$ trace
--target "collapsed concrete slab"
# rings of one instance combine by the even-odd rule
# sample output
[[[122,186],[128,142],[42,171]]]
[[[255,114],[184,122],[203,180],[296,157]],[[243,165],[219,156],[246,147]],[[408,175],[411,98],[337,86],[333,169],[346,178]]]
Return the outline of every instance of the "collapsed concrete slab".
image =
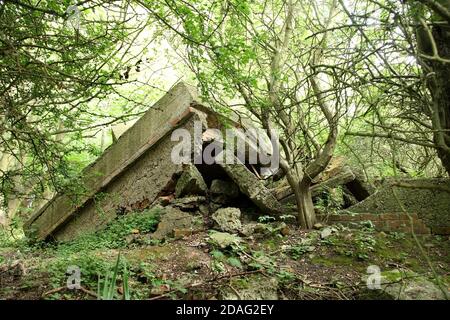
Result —
[[[70,240],[84,233],[97,231],[117,216],[133,210],[141,210],[147,208],[162,196],[173,195],[179,178],[183,173],[183,164],[172,161],[172,152],[179,141],[172,141],[171,134],[175,129],[183,129],[194,134],[199,122],[201,133],[210,128],[223,129],[223,117],[209,109],[200,102],[194,89],[186,84],[180,83],[172,89],[143,115],[137,122],[100,156],[98,160],[84,170],[82,176],[85,191],[76,195],[60,193],[34,214],[26,223],[24,227],[26,234],[36,239],[41,240],[51,237],[57,240]],[[280,204],[274,199],[265,196],[268,192],[259,180],[241,163],[229,169],[227,166],[223,168],[228,180],[232,179],[246,195],[251,198],[264,214],[280,212]],[[237,178],[238,172],[243,171],[252,184],[260,186],[258,193],[252,187]],[[188,182],[179,196],[190,188],[192,175],[186,174]],[[241,127],[241,124],[226,118],[227,126]],[[200,182],[200,189],[204,191],[205,185]],[[198,173],[196,169],[190,172]],[[192,154],[187,156],[196,157]]]
[[[346,165],[344,157],[337,157],[332,159],[327,167],[313,182],[310,188],[313,197],[317,196],[326,191],[341,186],[348,195],[352,197],[356,203],[363,200],[370,196],[375,190],[375,188],[369,184],[363,174],[357,170]],[[289,185],[283,185],[283,186],[271,189],[271,191],[277,199],[283,204],[295,204],[295,198],[292,189]]]
[[[192,164],[187,164],[184,168],[183,172],[177,182],[175,189],[175,196],[178,198],[187,195],[205,195],[207,191],[207,186],[203,178],[197,168]]]
[[[75,237],[81,232],[97,229],[112,219],[122,210],[142,206],[154,200],[162,189],[170,182],[173,174],[181,170],[180,166],[168,161],[174,143],[169,139],[163,139],[176,127],[183,126],[189,129],[193,126],[193,117],[197,111],[193,109],[196,95],[192,89],[184,84],[180,84],[174,88],[153,106],[127,131],[112,145],[106,150],[98,160],[83,171],[84,186],[85,192],[77,196],[63,194],[59,194],[31,217],[25,225],[25,230],[33,234],[38,239],[43,239],[50,235],[54,236],[59,239],[66,239]],[[101,194],[108,194],[107,199],[102,199]],[[137,162],[145,154],[144,158]],[[126,170],[127,174],[123,175]]]
[[[221,159],[216,161],[239,187],[242,193],[249,197],[263,212],[277,215],[282,213],[283,209],[281,205],[271,192],[263,184],[246,166],[241,163],[239,159],[225,150],[222,154],[217,155],[216,159]],[[224,159],[234,159],[232,164],[228,164]]]
[[[342,185],[346,186],[345,185],[354,181],[356,177],[352,170],[346,167],[341,171],[337,174],[328,178],[328,179],[312,185],[310,189],[313,197],[318,195],[322,192]],[[281,189],[271,191],[275,196],[282,203],[295,203],[295,196],[290,186],[287,186]]]

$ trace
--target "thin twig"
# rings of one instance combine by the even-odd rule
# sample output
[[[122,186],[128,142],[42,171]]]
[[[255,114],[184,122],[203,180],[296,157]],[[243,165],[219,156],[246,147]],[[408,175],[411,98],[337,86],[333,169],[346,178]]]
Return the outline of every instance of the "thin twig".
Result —
[[[226,278],[229,279],[235,277],[252,274],[259,273],[263,273],[263,270],[252,270],[254,271],[249,271],[232,274],[222,275],[224,276],[215,277],[208,279],[204,281],[191,284],[186,287],[188,289],[201,286],[206,284]],[[173,289],[163,294],[153,297],[147,300],[157,300],[165,297],[177,291],[177,289]]]

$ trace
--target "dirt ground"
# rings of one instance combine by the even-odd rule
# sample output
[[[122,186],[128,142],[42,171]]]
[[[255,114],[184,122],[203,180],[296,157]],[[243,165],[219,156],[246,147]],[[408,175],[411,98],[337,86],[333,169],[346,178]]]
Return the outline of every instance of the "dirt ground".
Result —
[[[246,298],[265,299],[274,297],[280,299],[354,299],[383,298],[382,294],[366,288],[367,268],[372,265],[378,266],[381,271],[396,269],[411,272],[432,279],[438,276],[448,288],[450,278],[449,237],[425,236],[418,238],[422,251],[412,235],[394,233],[388,234],[365,228],[351,230],[341,226],[333,226],[331,235],[322,239],[321,230],[305,231],[289,226],[280,231],[276,227],[268,228],[268,232],[241,238],[240,242],[224,248],[219,247],[211,241],[208,230],[160,243],[145,243],[146,235],[135,231],[131,241],[119,248],[86,248],[86,243],[77,244],[84,247],[78,251],[76,245],[44,247],[19,246],[0,249],[0,299],[97,299],[97,281],[115,262],[120,251],[122,261],[126,264],[129,275],[128,283],[132,299],[221,299]],[[66,285],[68,275],[65,271],[69,265],[79,265],[81,269],[81,289],[71,291]],[[118,277],[116,299],[121,299],[123,294],[121,283],[123,278]],[[257,287],[269,283],[270,287]]]

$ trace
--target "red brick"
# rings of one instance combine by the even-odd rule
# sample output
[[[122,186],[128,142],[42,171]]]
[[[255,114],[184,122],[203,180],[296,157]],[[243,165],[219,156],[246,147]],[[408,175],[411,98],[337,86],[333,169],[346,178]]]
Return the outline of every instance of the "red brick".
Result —
[[[380,215],[380,220],[397,220],[399,219],[399,215],[396,213],[385,213]]]
[[[337,220],[338,215],[322,215],[322,221],[327,222],[325,221],[334,222]]]
[[[423,225],[420,225],[414,226],[414,233],[419,234],[429,234],[431,233],[429,228],[422,224]]]
[[[380,230],[385,231],[388,229],[387,225],[385,221],[374,221],[373,223],[376,229]]]
[[[337,222],[346,221],[357,221],[354,219],[356,218],[352,216],[347,214],[339,214],[341,215],[333,214],[335,215],[331,215],[328,217],[329,221]]]
[[[380,220],[380,215],[378,214],[363,213],[358,215],[361,221],[365,221],[368,220],[372,221],[376,221]]]
[[[404,230],[408,228],[408,224],[404,221],[400,220],[388,220],[387,223],[387,227],[392,231],[400,231],[404,232]]]
[[[432,233],[438,235],[450,235],[450,226],[443,226],[438,227],[432,227]]]
[[[399,215],[399,219],[406,220],[417,220],[419,219],[417,215],[418,214],[412,213],[402,213],[400,214]]]

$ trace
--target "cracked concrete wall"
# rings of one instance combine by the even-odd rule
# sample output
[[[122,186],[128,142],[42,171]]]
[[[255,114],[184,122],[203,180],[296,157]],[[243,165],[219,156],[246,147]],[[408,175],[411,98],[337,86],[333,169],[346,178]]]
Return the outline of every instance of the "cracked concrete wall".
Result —
[[[94,162],[83,170],[83,181],[86,191],[77,195],[60,193],[34,214],[24,225],[24,229],[29,236],[42,240],[66,223],[76,212],[87,205],[89,201],[101,191],[106,188],[126,170],[131,166],[145,153],[178,126],[196,111],[192,106],[198,104],[195,91],[188,85],[179,83],[154,105],[127,131]]]
[[[173,148],[178,142],[171,141],[169,134],[158,142],[95,197],[91,199],[76,213],[74,217],[54,232],[53,235],[57,240],[63,241],[72,239],[82,234],[96,231],[102,228],[110,221],[123,211],[127,211],[146,208],[156,199],[162,190],[171,184],[171,180],[174,174],[179,174],[182,169],[180,164],[174,164],[171,160],[171,153]],[[200,121],[199,117],[195,113],[185,124],[179,127],[193,132],[194,121]]]

